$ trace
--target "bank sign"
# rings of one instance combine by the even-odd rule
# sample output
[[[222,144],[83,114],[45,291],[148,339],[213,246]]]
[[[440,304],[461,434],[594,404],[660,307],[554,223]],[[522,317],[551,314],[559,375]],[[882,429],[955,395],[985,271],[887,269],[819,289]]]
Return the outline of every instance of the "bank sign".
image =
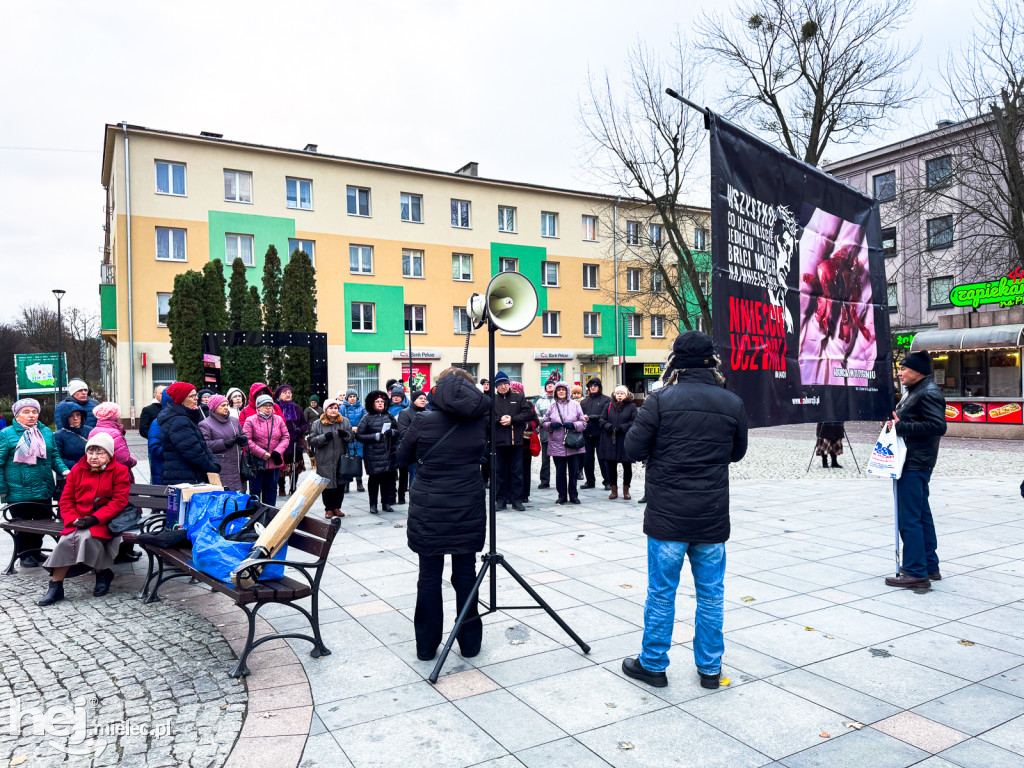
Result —
[[[28,394],[54,394],[57,387],[57,363],[58,355],[54,353],[43,353],[39,354],[14,354],[14,359],[17,376],[16,384],[19,397]],[[65,354],[64,359],[62,384],[66,387],[68,380],[66,358]]]
[[[1024,269],[1018,267],[1006,276],[994,281],[973,283],[956,286],[950,291],[950,300],[953,305],[961,307],[972,307],[976,309],[983,305],[997,304],[1001,307],[1011,307],[1024,303]]]

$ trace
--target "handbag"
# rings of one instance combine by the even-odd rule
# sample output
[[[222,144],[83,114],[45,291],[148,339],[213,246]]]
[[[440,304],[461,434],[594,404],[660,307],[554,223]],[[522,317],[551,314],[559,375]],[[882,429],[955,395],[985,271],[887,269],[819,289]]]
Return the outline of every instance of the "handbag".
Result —
[[[132,503],[128,503],[120,513],[107,523],[107,528],[115,535],[134,530],[138,530],[140,527],[142,516],[140,509]]]
[[[531,456],[536,457],[540,455],[542,450],[541,447],[541,442],[536,432],[530,434],[530,452]]]
[[[363,466],[362,459],[356,455],[354,445],[350,453],[341,455],[338,462],[337,474],[339,478],[352,478],[361,476]]]
[[[584,433],[578,432],[571,428],[562,420],[564,434],[563,443],[566,448],[572,450],[583,448],[585,444],[585,440]],[[559,416],[560,422],[563,418],[560,407],[556,405],[556,410]]]

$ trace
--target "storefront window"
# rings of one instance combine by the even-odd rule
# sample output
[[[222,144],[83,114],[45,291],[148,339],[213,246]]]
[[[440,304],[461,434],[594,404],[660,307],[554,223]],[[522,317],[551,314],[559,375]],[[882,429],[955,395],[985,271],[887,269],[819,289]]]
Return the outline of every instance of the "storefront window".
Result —
[[[944,396],[957,398],[962,396],[961,387],[961,352],[956,352],[932,353],[933,379],[943,392]]]
[[[961,364],[962,392],[965,397],[988,397],[987,377],[986,352],[961,352]]]
[[[1020,350],[990,350],[988,354],[989,386],[989,397],[1008,397],[1015,398],[1021,396],[1021,377]]]

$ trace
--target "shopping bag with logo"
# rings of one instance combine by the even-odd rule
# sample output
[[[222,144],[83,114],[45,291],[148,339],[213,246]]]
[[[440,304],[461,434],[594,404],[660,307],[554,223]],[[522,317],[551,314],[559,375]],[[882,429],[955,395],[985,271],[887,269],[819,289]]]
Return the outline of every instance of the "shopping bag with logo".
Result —
[[[904,439],[896,435],[895,427],[887,424],[883,427],[867,464],[867,475],[895,480],[900,478],[906,457],[906,448]]]
[[[235,510],[233,500],[227,500],[219,510],[215,508],[207,514],[190,529],[190,537],[193,543],[193,561],[197,569],[225,583],[232,584],[231,573],[248,557],[253,545],[249,527],[263,519],[269,520],[277,513],[277,509],[257,504]],[[273,580],[283,578],[284,565],[268,565],[261,570],[260,580]],[[274,559],[287,560],[287,545],[274,553]],[[252,530],[257,536],[262,531],[263,523]]]
[[[189,532],[189,538],[194,541],[194,537],[203,526],[208,518],[219,520],[231,512],[248,509],[254,509],[259,506],[258,499],[243,492],[227,491],[197,493],[192,496],[187,508],[182,528]]]

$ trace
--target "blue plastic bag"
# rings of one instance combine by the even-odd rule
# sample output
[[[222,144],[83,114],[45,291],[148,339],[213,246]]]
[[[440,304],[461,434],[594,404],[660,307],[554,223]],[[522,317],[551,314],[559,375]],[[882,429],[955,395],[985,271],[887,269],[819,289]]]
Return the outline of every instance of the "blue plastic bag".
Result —
[[[227,584],[232,584],[231,573],[246,558],[253,547],[253,542],[238,542],[225,539],[220,530],[224,518],[229,514],[246,508],[250,497],[242,492],[212,492],[193,495],[192,503],[199,502],[194,518],[190,507],[188,535],[193,544],[193,562],[197,569]],[[284,565],[266,565],[260,575],[259,581],[282,579],[284,573]],[[225,534],[230,535],[240,530],[248,521],[244,516],[227,523]],[[274,560],[287,560],[287,544],[275,554]]]
[[[215,519],[218,525],[223,517],[232,512],[245,509],[254,498],[243,492],[221,491],[219,492],[207,492],[194,494],[190,500],[185,525],[190,541],[195,542],[195,537],[204,526],[207,519]]]

